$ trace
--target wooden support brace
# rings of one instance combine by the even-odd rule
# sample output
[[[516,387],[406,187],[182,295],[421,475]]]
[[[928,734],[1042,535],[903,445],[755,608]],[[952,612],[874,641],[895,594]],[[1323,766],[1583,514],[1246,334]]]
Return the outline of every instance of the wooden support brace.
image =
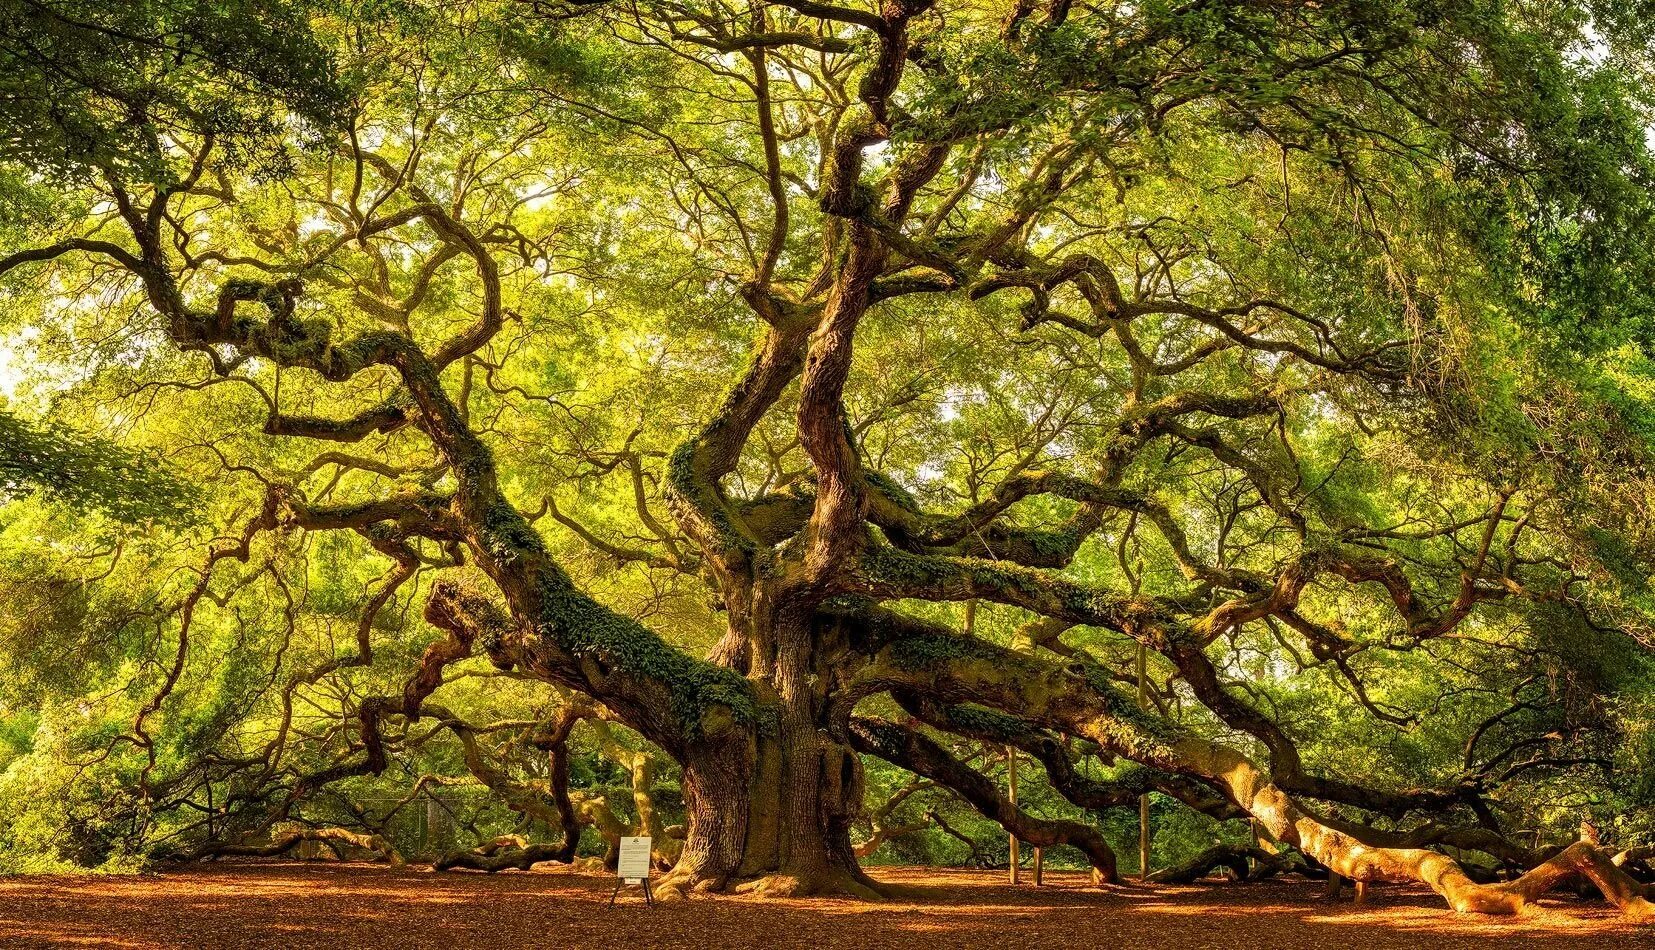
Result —
[[[1017,802],[1017,760],[1016,749],[1007,745],[1006,751],[1008,766],[1008,801],[1014,808]],[[1015,835],[1011,835],[1009,841],[1009,868],[1008,879],[1010,884],[1017,885],[1020,880],[1020,843]]]

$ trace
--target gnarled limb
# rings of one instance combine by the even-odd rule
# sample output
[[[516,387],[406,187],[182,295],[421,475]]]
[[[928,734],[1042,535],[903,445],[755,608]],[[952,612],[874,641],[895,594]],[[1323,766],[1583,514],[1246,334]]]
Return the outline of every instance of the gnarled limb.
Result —
[[[569,858],[563,854],[562,846],[536,843],[525,843],[514,846],[500,846],[497,839],[482,847],[449,852],[433,863],[433,870],[441,871],[462,868],[495,873],[506,870],[529,870],[537,864],[547,862],[567,863]]]
[[[1016,838],[1044,848],[1065,843],[1082,851],[1106,881],[1117,880],[1116,861],[1113,851],[1098,830],[1080,822],[1042,819],[1032,816],[1009,801],[989,779],[959,761],[939,745],[918,732],[885,720],[857,717],[851,721],[852,743],[859,751],[879,757],[932,780],[954,791],[984,815],[996,821]]]
[[[1085,668],[1065,669],[978,640],[943,631],[924,632],[911,625],[888,623],[875,634],[893,637],[857,677],[863,690],[899,688],[924,693],[943,700],[976,702],[1014,711],[1023,718],[1089,738],[1120,756],[1215,783],[1238,806],[1256,818],[1272,839],[1297,848],[1333,872],[1355,881],[1417,881],[1429,885],[1460,912],[1513,913],[1574,873],[1586,875],[1626,915],[1642,918],[1655,913],[1640,884],[1621,872],[1603,851],[1585,841],[1571,846],[1515,881],[1496,885],[1477,884],[1454,859],[1428,849],[1372,847],[1307,811],[1245,755],[1143,711],[1105,678],[1086,675]]]
[[[898,693],[896,697],[905,709],[936,729],[998,745],[1011,745],[1033,756],[1043,765],[1053,788],[1076,806],[1093,810],[1135,806],[1139,796],[1157,790],[1218,819],[1237,818],[1243,814],[1206,784],[1185,776],[1137,766],[1113,782],[1100,782],[1079,773],[1070,754],[1057,737],[1007,713],[971,705],[943,705],[919,695]]]
[[[1272,753],[1271,768],[1284,788],[1394,814],[1418,807],[1440,807],[1472,796],[1474,789],[1422,790],[1395,793],[1359,787],[1343,781],[1308,774],[1302,767],[1295,744],[1278,725],[1223,689],[1216,669],[1201,650],[1205,641],[1195,628],[1180,619],[1177,605],[1167,600],[1130,595],[1077,583],[1053,572],[973,559],[910,554],[888,547],[872,547],[863,553],[856,569],[861,588],[883,598],[919,596],[931,599],[965,600],[977,597],[1024,608],[1045,617],[1119,631],[1146,644],[1171,660],[1200,700],[1226,723],[1260,737]],[[1308,555],[1299,563],[1303,570],[1288,570],[1277,583],[1275,596],[1296,601],[1297,593],[1320,560]],[[1281,592],[1285,587],[1293,592],[1291,598]]]
[[[1249,860],[1257,860],[1263,863],[1274,863],[1278,858],[1261,848],[1238,845],[1226,845],[1220,844],[1207,848],[1178,866],[1158,870],[1149,875],[1147,879],[1150,883],[1163,884],[1189,884],[1209,875],[1220,868],[1227,869],[1236,880],[1246,880],[1250,873]]]
[[[197,851],[202,857],[221,856],[274,857],[287,853],[302,843],[309,841],[348,845],[371,852],[394,865],[403,865],[405,861],[388,840],[379,835],[365,835],[342,828],[326,827],[283,832],[266,844],[231,843],[211,843]]]

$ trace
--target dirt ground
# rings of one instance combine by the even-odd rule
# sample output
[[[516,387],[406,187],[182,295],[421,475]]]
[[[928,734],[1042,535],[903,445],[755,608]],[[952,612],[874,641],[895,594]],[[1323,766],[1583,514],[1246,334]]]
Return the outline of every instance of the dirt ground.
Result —
[[[1213,882],[1191,887],[1088,887],[1082,874],[1050,874],[1042,887],[1007,885],[1000,873],[875,868],[877,879],[909,887],[909,895],[878,904],[826,899],[773,900],[719,896],[647,908],[633,888],[610,910],[612,879],[558,868],[493,875],[320,862],[237,862],[144,876],[0,878],[0,947],[176,948],[189,947],[415,948],[420,947],[740,948],[843,947],[867,950],[902,947],[1105,948],[1112,950],[1370,950],[1540,947],[1554,950],[1655,947],[1655,928],[1626,925],[1602,905],[1556,898],[1515,920],[1453,915],[1432,894],[1416,888],[1377,888],[1366,906],[1322,901],[1318,885],[1292,881],[1237,885]]]

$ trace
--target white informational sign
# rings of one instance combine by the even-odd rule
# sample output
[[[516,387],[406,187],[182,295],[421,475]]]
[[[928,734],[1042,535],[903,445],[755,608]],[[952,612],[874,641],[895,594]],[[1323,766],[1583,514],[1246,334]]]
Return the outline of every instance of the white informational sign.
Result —
[[[652,838],[648,836],[640,837],[621,837],[617,875],[628,884],[640,883],[648,878],[651,867],[651,848]]]

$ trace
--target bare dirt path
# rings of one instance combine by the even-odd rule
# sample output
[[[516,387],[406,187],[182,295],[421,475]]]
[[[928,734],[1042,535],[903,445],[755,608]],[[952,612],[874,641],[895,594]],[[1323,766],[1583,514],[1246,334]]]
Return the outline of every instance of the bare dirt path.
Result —
[[[912,895],[875,905],[828,899],[780,900],[719,896],[645,909],[635,889],[613,910],[606,908],[612,879],[560,869],[493,875],[316,862],[247,862],[131,877],[31,877],[0,879],[0,947],[217,948],[564,948],[854,948],[858,950],[923,947],[1107,948],[1117,950],[1394,950],[1398,948],[1598,950],[1655,946],[1655,930],[1624,924],[1602,905],[1553,899],[1517,920],[1455,916],[1433,895],[1417,889],[1379,888],[1367,906],[1319,901],[1319,886],[1295,881],[1151,888],[1089,888],[1082,875],[1049,874],[1046,887],[1009,887],[999,873],[875,868],[876,878],[911,887]]]

